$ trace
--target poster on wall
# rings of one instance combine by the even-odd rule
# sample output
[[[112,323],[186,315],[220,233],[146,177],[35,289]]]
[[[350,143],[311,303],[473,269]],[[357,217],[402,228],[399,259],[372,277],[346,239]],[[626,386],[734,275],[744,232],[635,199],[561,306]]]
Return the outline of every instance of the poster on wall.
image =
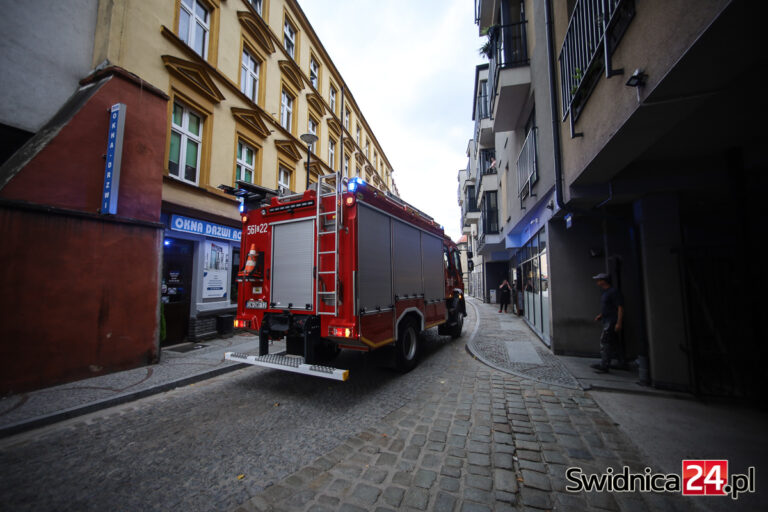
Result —
[[[229,286],[228,281],[229,257],[230,245],[219,243],[206,240],[204,243],[205,253],[204,257],[203,282],[203,287],[202,298],[226,298]]]

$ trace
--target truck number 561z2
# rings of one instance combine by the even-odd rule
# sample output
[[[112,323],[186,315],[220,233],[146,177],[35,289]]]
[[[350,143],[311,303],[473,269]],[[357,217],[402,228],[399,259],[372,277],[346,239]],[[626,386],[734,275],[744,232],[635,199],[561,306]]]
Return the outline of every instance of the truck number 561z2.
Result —
[[[255,225],[251,225],[247,226],[247,233],[250,235],[259,234],[263,234],[267,233],[267,229],[268,225],[267,223],[260,223],[262,224]]]

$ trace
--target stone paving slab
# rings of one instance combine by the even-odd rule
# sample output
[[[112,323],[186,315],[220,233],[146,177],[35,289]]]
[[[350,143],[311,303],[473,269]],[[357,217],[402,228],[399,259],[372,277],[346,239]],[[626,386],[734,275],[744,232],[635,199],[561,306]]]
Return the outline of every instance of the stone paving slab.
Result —
[[[508,341],[504,343],[507,350],[508,360],[512,363],[522,363],[536,365],[543,365],[544,363],[535,348],[530,342],[524,341]]]

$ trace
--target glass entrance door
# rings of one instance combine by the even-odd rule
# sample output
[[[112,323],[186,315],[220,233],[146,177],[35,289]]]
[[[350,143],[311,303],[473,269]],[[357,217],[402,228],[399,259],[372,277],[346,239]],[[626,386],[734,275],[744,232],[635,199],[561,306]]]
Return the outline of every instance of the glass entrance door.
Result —
[[[161,299],[163,306],[163,313],[165,320],[165,338],[160,340],[162,346],[177,344],[187,340],[190,316],[191,289],[193,262],[193,242],[172,238],[166,238],[164,242],[162,282],[161,287]]]

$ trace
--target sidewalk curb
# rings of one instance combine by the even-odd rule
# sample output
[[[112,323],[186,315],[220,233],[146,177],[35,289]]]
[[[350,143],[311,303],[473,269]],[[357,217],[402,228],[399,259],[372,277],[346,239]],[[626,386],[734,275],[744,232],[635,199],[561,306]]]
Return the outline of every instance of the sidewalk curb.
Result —
[[[133,401],[201,381],[248,367],[244,362],[205,372],[178,380],[169,382],[135,392],[124,394],[114,397],[56,412],[46,415],[8,425],[0,428],[0,439],[53,424],[62,421]]]
[[[515,371],[509,368],[504,367],[486,359],[474,346],[475,331],[467,342],[465,346],[466,351],[473,357],[484,364],[499,371],[532,381],[560,387],[568,389],[577,389],[586,390],[572,374],[567,368],[563,369],[576,381],[577,385],[573,386],[543,380],[521,373]],[[480,317],[478,309],[472,302],[468,302],[474,310],[477,321],[477,327],[480,322]]]

